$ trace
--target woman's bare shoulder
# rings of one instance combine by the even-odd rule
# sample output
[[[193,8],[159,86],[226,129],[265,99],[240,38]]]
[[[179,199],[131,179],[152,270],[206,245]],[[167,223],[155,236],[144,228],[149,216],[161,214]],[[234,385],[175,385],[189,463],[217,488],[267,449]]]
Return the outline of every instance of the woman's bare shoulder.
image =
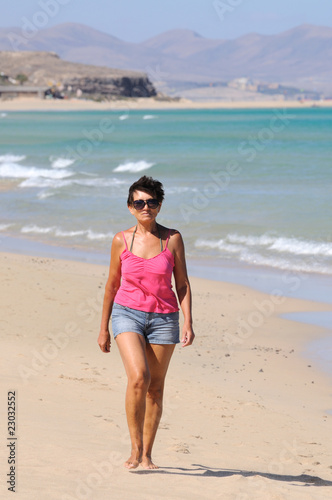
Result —
[[[168,245],[170,250],[174,253],[183,248],[183,240],[181,234],[178,230],[174,229],[169,229],[169,241]]]
[[[130,228],[119,232],[114,235],[112,245],[116,248],[120,249],[125,246],[125,242],[124,238],[125,238],[127,242],[129,237],[130,239],[130,235],[132,235],[134,228]]]

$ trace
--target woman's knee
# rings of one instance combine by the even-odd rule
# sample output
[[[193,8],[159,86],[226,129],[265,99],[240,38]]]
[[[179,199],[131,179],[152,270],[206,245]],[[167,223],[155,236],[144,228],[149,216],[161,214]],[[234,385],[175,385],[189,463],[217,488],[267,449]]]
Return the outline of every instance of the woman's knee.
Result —
[[[147,397],[152,400],[152,401],[157,403],[162,404],[163,397],[164,385],[163,383],[153,383],[153,381],[152,381],[149,386],[147,393]]]
[[[148,371],[142,371],[129,376],[128,381],[128,383],[133,389],[138,390],[147,390],[150,384],[151,379],[150,374]]]

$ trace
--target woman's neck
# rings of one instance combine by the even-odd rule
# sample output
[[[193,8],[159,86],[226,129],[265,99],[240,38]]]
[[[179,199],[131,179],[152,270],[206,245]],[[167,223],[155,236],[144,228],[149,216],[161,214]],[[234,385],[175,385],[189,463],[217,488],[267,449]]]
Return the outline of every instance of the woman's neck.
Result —
[[[138,222],[136,228],[137,226],[137,231],[141,233],[141,234],[145,234],[149,233],[154,234],[159,234],[158,225],[156,221],[152,221],[154,222],[143,224],[139,222]]]

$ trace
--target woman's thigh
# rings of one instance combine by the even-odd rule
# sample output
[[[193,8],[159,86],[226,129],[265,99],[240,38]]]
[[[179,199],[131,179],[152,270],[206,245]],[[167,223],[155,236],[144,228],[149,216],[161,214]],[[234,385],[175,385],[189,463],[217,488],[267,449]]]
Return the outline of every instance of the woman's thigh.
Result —
[[[124,332],[116,336],[116,341],[128,378],[133,378],[141,376],[149,377],[150,373],[146,353],[146,345],[145,338],[141,335],[135,332]]]
[[[151,377],[151,385],[158,385],[163,386],[168,367],[173,353],[175,348],[175,344],[146,344],[146,355],[150,373]]]

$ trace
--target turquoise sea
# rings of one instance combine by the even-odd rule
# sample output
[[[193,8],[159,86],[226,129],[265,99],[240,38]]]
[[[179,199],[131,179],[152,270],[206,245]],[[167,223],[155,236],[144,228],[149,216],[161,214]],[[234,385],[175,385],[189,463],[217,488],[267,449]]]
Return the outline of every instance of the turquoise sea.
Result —
[[[313,272],[320,275],[332,275],[332,235],[331,231],[332,209],[332,109],[309,109],[144,111],[72,112],[16,112],[0,114],[0,180],[2,188],[0,234],[108,255],[113,233],[134,224],[126,206],[127,187],[144,173],[163,181],[166,197],[159,221],[165,225],[178,228],[185,238],[188,256],[203,265],[215,261],[227,266],[255,266],[293,272]]]
[[[213,279],[242,283],[269,292],[278,288],[285,295],[331,302],[332,252],[332,109],[312,108],[306,109],[143,111],[138,110],[87,112],[0,112],[0,243],[3,250],[16,251],[107,263],[113,234],[134,224],[126,206],[128,186],[145,173],[163,181],[166,196],[158,221],[182,232],[185,241],[190,273]],[[327,345],[314,346],[315,353],[324,352],[323,362],[332,360],[332,347],[330,338]],[[303,321],[322,324],[322,317],[313,315],[310,319],[302,317]],[[332,313],[324,317],[324,327],[332,324]]]

